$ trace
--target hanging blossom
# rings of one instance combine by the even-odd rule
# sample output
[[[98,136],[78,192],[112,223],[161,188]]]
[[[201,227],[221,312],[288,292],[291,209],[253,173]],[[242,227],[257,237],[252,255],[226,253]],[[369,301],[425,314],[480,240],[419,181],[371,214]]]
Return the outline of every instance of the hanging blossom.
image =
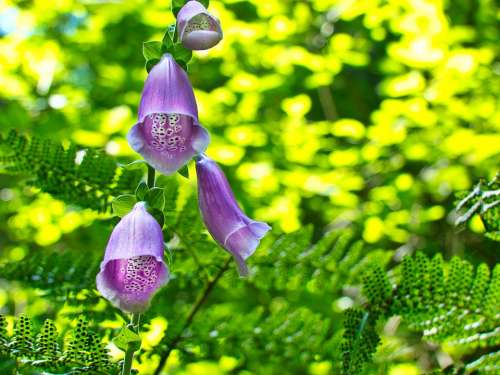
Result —
[[[149,73],[144,86],[138,113],[138,121],[127,136],[128,142],[135,151],[142,155],[147,162],[157,170],[166,175],[172,174],[182,167],[195,155],[204,151],[209,144],[209,136],[207,131],[199,124],[197,107],[192,87],[185,71],[178,65],[170,54],[165,54]]]
[[[262,239],[271,228],[268,224],[250,219],[240,209],[224,173],[216,163],[203,154],[196,157],[196,169],[198,180],[198,197],[201,214],[204,222],[212,237],[234,257],[238,265],[240,276],[248,276],[248,269],[245,260],[252,255]]]
[[[177,28],[180,39],[184,47],[193,50],[205,50],[214,47],[222,38],[222,32],[219,20],[208,12],[206,8],[199,2],[195,0],[190,0],[182,7],[177,16]]]
[[[164,246],[162,230],[160,226],[153,216],[148,213],[145,206],[145,202],[139,202],[134,207],[132,211],[121,219],[114,229],[108,242],[103,262],[100,267],[100,271],[96,278],[97,288],[101,294],[115,306],[125,312],[134,313],[145,311],[148,307],[151,299],[158,289],[168,282],[169,274],[168,269],[163,260],[163,254]]]

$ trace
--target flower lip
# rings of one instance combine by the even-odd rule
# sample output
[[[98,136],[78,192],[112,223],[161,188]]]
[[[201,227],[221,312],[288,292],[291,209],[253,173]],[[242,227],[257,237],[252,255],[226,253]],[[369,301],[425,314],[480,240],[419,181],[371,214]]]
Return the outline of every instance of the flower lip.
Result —
[[[197,30],[189,33],[185,33],[182,39],[183,45],[187,48],[195,50],[206,50],[211,48],[217,44],[221,39],[220,33],[216,31],[208,30]]]

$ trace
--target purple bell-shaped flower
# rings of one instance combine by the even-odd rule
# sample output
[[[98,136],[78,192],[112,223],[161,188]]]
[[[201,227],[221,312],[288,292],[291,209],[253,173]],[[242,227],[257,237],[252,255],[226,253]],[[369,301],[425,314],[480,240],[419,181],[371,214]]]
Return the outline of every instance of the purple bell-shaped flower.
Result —
[[[245,260],[252,255],[262,239],[271,228],[268,224],[250,219],[242,211],[238,205],[224,173],[214,161],[202,154],[196,160],[196,168],[198,180],[198,195],[200,211],[205,225],[215,241],[231,253],[237,262],[240,275],[245,276],[249,273]]]
[[[169,274],[168,269],[163,259],[164,244],[162,230],[155,218],[147,212],[144,202],[139,202],[134,207],[132,211],[125,216],[121,220],[115,227],[110,237],[96,282],[98,291],[115,306],[125,312],[133,313],[145,311],[148,307],[151,299],[158,289],[168,282]]]
[[[214,47],[222,38],[222,32],[219,20],[208,12],[206,8],[199,2],[195,0],[190,0],[180,10],[177,16],[177,28],[180,40],[185,48],[193,50],[205,50]]]
[[[166,175],[172,174],[182,167],[195,155],[204,151],[209,144],[209,136],[207,131],[199,124],[197,107],[192,87],[185,71],[178,65],[170,54],[164,54],[159,63],[154,66],[147,77],[144,87],[138,113],[138,121],[127,136],[128,142],[135,151],[142,155],[147,162],[157,170]]]

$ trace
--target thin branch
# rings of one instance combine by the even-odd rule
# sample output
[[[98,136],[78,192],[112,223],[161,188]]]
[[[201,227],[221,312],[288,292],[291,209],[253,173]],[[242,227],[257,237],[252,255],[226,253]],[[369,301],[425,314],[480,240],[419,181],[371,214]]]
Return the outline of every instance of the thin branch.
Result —
[[[320,101],[321,106],[325,117],[328,121],[333,121],[338,119],[338,114],[334,99],[329,86],[322,86],[317,89]]]
[[[207,284],[202,292],[192,307],[181,330],[172,340],[168,346],[166,352],[161,355],[160,361],[153,375],[159,375],[161,372],[171,353],[176,347],[182,339],[185,331],[191,324],[195,316],[207,299],[209,295],[217,283],[226,271],[227,271],[232,257],[228,257],[228,258],[213,279]]]

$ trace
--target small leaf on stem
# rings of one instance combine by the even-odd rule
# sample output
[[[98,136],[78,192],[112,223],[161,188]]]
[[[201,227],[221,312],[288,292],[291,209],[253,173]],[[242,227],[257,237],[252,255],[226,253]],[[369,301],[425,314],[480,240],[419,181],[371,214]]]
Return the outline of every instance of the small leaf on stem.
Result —
[[[147,193],[145,199],[149,206],[156,209],[163,210],[165,204],[164,189],[162,188],[154,187]]]
[[[145,200],[146,194],[148,193],[149,189],[146,183],[145,182],[141,182],[137,187],[135,193],[136,196],[138,201],[142,201]]]
[[[148,61],[154,59],[160,59],[162,54],[162,42],[158,41],[149,41],[143,43],[143,52],[144,58]]]
[[[139,335],[131,330],[129,327],[125,326],[119,333],[112,341],[120,350],[125,351],[130,348],[130,344],[132,346],[132,350],[135,351],[139,350],[141,346],[141,340]]]
[[[122,217],[129,213],[137,202],[136,196],[129,194],[125,194],[127,195],[121,195],[113,199],[112,203],[111,201],[113,212],[114,214],[120,217]]]

